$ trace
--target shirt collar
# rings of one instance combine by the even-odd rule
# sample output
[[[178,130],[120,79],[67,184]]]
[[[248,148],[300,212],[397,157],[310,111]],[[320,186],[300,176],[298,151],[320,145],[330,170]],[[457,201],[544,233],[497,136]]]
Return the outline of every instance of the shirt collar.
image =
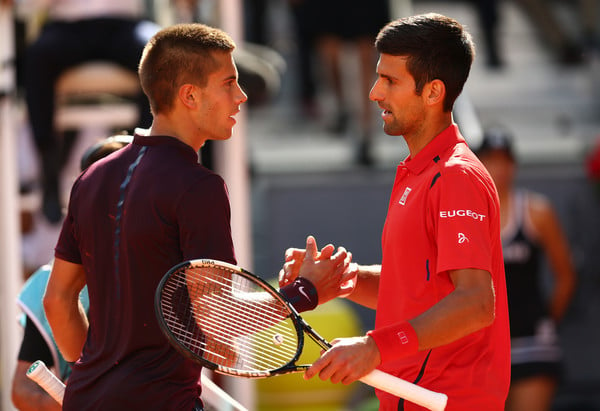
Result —
[[[195,152],[193,148],[185,143],[174,137],[169,136],[157,135],[144,135],[135,133],[134,136],[133,144],[144,146],[169,146],[177,148],[183,152],[191,159],[198,163],[198,153]]]
[[[399,165],[402,167],[406,167],[411,173],[418,174],[425,170],[431,163],[433,161],[439,160],[447,149],[459,143],[465,143],[465,140],[460,133],[456,124],[452,124],[435,137],[413,158],[409,156]]]

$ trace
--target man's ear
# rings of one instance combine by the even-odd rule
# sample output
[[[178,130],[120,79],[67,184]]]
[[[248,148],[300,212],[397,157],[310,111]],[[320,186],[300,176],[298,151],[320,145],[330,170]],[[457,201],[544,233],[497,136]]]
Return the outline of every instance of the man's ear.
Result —
[[[441,104],[443,105],[446,94],[446,90],[445,83],[439,79],[435,79],[430,82],[426,84],[423,94],[426,100],[427,104],[432,105]]]
[[[195,86],[191,84],[184,84],[179,88],[178,97],[182,104],[189,108],[195,108],[197,103],[198,103],[198,99]]]

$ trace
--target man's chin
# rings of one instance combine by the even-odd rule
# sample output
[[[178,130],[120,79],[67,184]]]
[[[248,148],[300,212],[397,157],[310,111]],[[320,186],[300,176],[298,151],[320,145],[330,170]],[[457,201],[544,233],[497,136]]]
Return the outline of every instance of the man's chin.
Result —
[[[383,129],[386,134],[392,136],[398,136],[402,135],[402,132],[398,129],[394,127],[384,124],[384,125]]]

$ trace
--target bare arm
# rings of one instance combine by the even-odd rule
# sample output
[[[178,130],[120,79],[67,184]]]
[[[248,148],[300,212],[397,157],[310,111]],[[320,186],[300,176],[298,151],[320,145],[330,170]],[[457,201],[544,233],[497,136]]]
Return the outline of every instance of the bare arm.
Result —
[[[450,276],[455,287],[454,291],[425,312],[409,321],[415,331],[418,338],[418,350],[425,350],[447,344],[490,325],[494,319],[495,298],[491,276],[487,271],[472,269],[450,271]],[[362,377],[380,364],[381,360],[381,354],[373,337],[369,336],[364,336],[335,340],[331,343],[335,345],[323,354],[305,373],[305,378],[309,379],[318,374],[321,379],[325,380],[330,379],[334,383],[340,382],[348,384]]]
[[[16,408],[21,411],[61,411],[61,406],[36,383],[26,376],[26,373],[31,364],[30,362],[18,360],[13,378],[12,391],[12,401]]]
[[[576,274],[572,263],[569,246],[559,221],[552,206],[544,197],[536,196],[531,196],[530,205],[530,217],[540,241],[549,260],[554,278],[554,282],[552,292],[550,299],[550,314],[557,323],[562,319],[572,299],[575,290],[576,280]]]
[[[367,266],[359,264],[356,284],[354,290],[346,298],[368,308],[375,309],[377,308],[377,302],[380,276],[381,272],[381,265],[371,265]]]
[[[80,264],[75,264],[56,258],[54,262],[53,267],[48,283],[43,302],[47,318],[50,325],[56,342],[64,358],[71,362],[76,361],[80,355],[87,336],[88,326],[87,317],[79,299],[79,293],[85,285],[85,277],[83,268]]]
[[[463,269],[450,272],[450,277],[456,289],[422,314],[409,321],[417,333],[419,344],[419,350],[425,350],[447,344],[490,325],[494,321],[495,303],[495,296],[491,276],[487,271],[475,269]]]

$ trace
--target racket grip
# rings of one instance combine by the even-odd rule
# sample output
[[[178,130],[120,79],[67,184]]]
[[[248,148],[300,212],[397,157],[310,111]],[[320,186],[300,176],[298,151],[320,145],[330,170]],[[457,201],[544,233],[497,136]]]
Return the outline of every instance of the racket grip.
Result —
[[[202,375],[201,383],[203,390],[203,396],[207,390],[216,398],[212,398],[214,403],[213,405],[218,409],[236,410],[243,411],[248,411],[245,407],[234,399],[211,380],[208,376]]]
[[[446,406],[448,398],[446,394],[435,392],[422,387],[386,373],[376,369],[359,380],[364,383],[376,388],[382,390],[416,404],[427,408],[433,411],[443,411]]]
[[[64,383],[56,377],[56,375],[49,370],[43,361],[37,359],[29,368],[26,374],[27,376],[39,385],[55,400],[62,406],[65,387]]]

